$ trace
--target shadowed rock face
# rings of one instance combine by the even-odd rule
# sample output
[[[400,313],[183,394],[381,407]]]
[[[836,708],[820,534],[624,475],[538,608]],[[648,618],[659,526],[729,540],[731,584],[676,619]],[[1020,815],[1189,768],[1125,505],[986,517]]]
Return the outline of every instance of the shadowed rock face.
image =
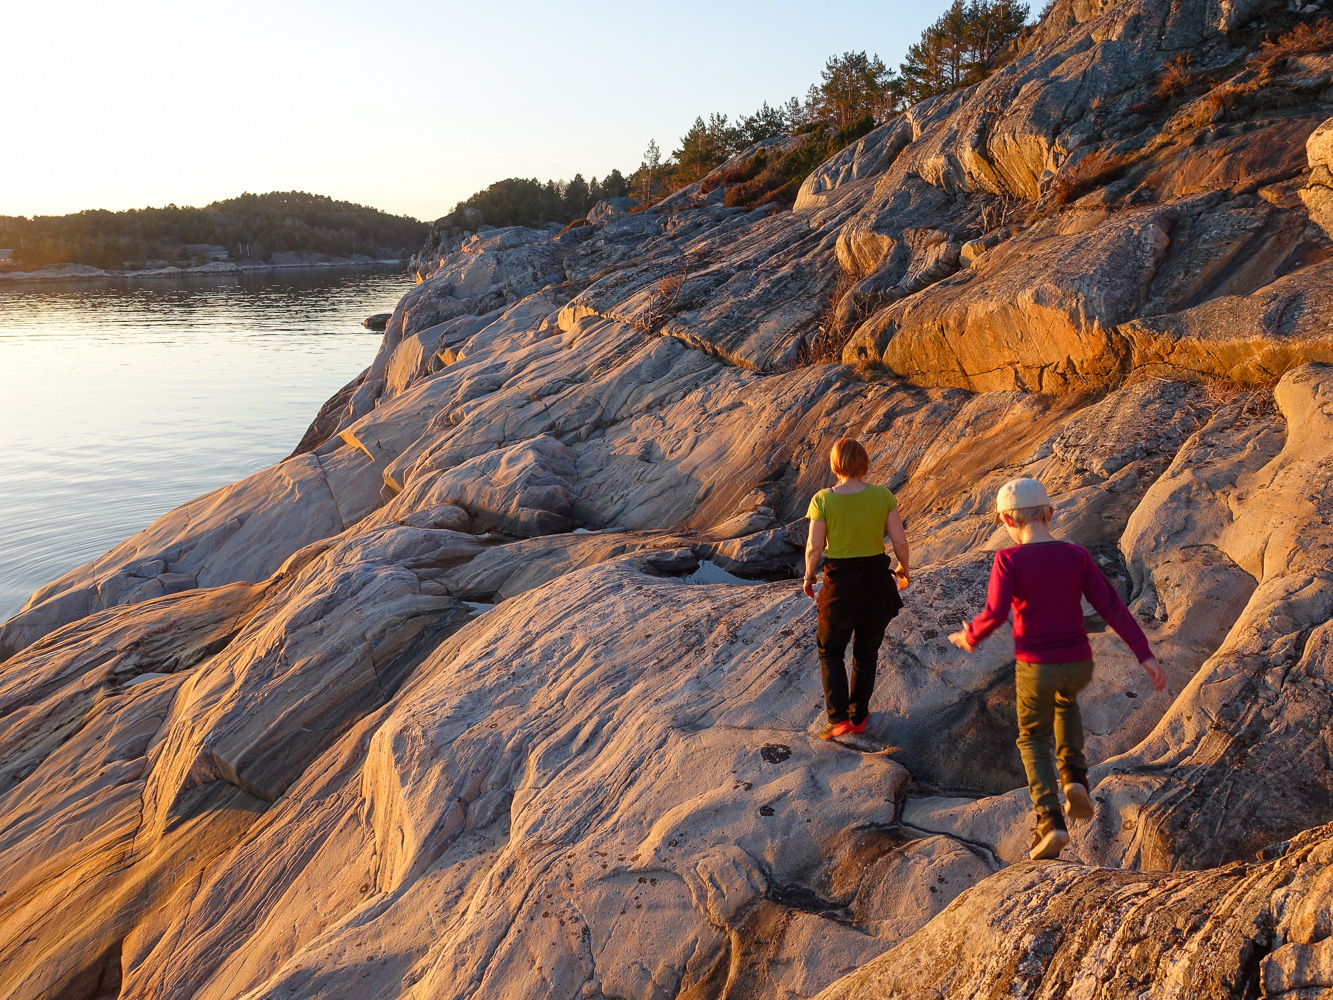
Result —
[[[1327,995],[1329,934],[1327,907],[1333,849],[1333,829],[1323,825],[1284,845],[1281,860],[1248,866],[1237,864],[1207,872],[1167,875],[1025,861],[998,874],[953,903],[945,913],[911,939],[820,994],[820,1000],[849,1000],[862,997],[933,998],[941,996],[1062,998],[1076,996],[1149,996],[1165,998],[1271,996],[1310,998]]]
[[[189,504],[39,591],[0,633],[0,993],[17,998],[721,997],[1280,996],[1305,1000],[1329,990],[1330,712],[1333,378],[1329,350],[1329,55],[1260,49],[1256,18],[1284,30],[1302,17],[1263,3],[1125,1],[1105,9],[1059,0],[1013,62],[983,84],[912,108],[817,169],[791,212],[727,209],[712,178],[645,212],[609,212],[565,234],[515,228],[484,233],[439,259],[392,314],[376,361],[323,407],[291,459]],[[1020,474],[1042,478],[1057,502],[1059,534],[1088,547],[1146,629],[1169,675],[1159,694],[1114,634],[1088,619],[1098,670],[1082,701],[1097,809],[1058,865],[1026,863],[1030,807],[1014,742],[1012,644],[1004,629],[968,658],[946,639],[982,602],[992,551],[1008,542],[989,515],[997,485]],[[846,744],[824,743],[812,605],[795,588],[809,497],[828,482],[827,450],[844,433],[863,439],[908,521],[914,581],[886,639],[868,734]],[[1171,98],[1153,99],[1168,59],[1185,52],[1199,75]],[[841,337],[858,369],[809,361]]]

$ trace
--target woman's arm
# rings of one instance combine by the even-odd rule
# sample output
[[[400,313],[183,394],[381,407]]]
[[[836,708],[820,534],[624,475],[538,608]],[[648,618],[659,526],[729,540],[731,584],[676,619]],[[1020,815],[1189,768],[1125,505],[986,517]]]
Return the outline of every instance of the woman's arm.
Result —
[[[822,520],[810,520],[805,553],[805,574],[802,588],[807,597],[814,598],[813,586],[821,564],[826,544],[826,522]]]
[[[886,527],[899,567],[896,573],[900,589],[906,589],[910,584],[909,549],[904,527],[899,512],[896,507],[889,511],[886,523]]]

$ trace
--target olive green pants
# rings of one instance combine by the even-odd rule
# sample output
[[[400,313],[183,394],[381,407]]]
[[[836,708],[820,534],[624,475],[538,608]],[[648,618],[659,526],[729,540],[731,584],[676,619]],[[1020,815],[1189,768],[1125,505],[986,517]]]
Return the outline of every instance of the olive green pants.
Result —
[[[1027,776],[1031,798],[1037,811],[1059,811],[1059,777],[1056,766],[1086,769],[1082,720],[1076,696],[1092,679],[1093,661],[1065,663],[1016,663],[1016,694],[1019,736],[1017,742]]]

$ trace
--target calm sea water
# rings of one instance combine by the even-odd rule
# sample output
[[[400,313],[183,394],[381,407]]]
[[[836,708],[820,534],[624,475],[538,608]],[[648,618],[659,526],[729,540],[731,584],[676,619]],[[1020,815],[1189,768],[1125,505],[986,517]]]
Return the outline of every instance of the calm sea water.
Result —
[[[397,270],[318,270],[242,276],[188,277],[151,283],[50,284],[0,289],[0,621],[14,614],[37,587],[110,548],[169,510],[200,494],[268,466],[290,453],[323,402],[371,362],[381,336],[364,331],[359,322],[371,313],[389,311],[413,283],[410,274]]]

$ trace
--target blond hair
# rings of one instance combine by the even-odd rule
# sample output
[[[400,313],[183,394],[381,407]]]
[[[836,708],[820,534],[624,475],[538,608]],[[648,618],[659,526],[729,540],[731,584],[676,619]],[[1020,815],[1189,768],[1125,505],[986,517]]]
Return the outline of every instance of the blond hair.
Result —
[[[996,513],[996,522],[1003,523],[1003,517],[1009,517],[1016,528],[1022,528],[1035,521],[1049,522],[1053,508],[1048,505],[1034,506],[1003,511]]]
[[[830,454],[830,467],[835,474],[849,479],[860,479],[868,472],[870,463],[867,451],[856,439],[843,437],[835,443]]]

